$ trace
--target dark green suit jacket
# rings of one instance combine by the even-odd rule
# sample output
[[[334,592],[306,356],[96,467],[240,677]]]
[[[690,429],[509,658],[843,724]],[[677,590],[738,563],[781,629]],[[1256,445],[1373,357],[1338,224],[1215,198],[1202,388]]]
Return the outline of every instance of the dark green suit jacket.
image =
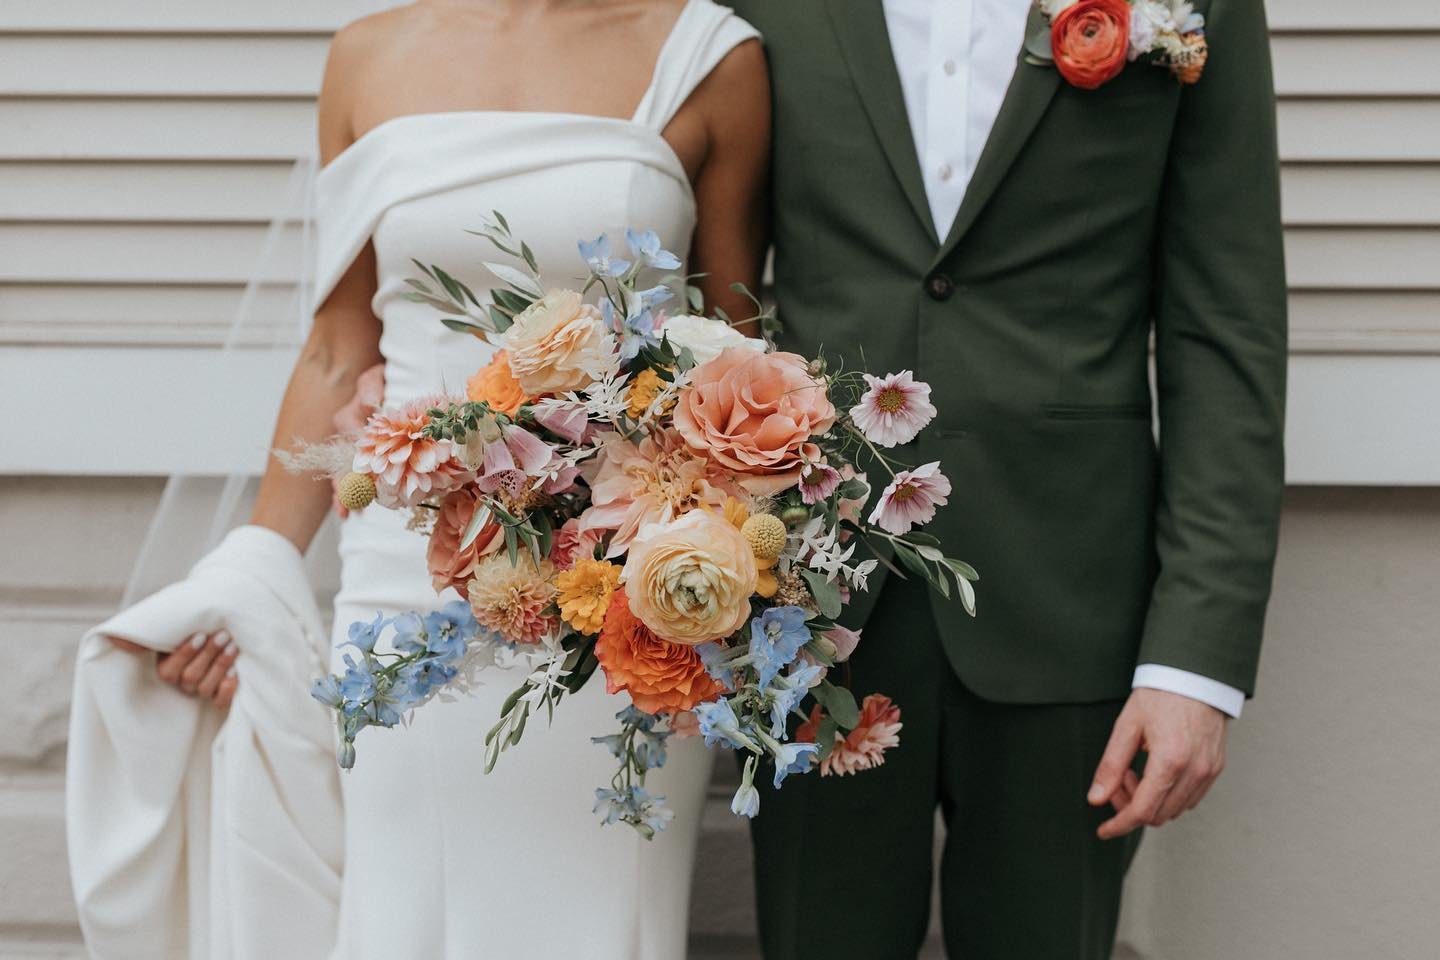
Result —
[[[982,696],[1006,702],[1077,702],[1124,697],[1137,662],[1171,665],[1252,692],[1273,563],[1283,479],[1282,431],[1287,335],[1273,94],[1266,24],[1260,0],[1202,0],[1211,55],[1200,83],[1183,88],[1163,69],[1138,62],[1095,92],[1072,87],[1051,67],[1021,61],[957,217],[946,238],[935,236],[879,0],[738,0],[733,6],[764,33],[774,88],[773,228],[776,292],[786,349],[837,356],[876,373],[909,368],[932,386],[938,417],[901,456],[916,463],[940,460],[955,492],[930,529],[981,573],[976,620],[936,594],[932,613],[958,676]],[[1147,355],[1153,332],[1159,443],[1154,437]],[[868,623],[869,643],[885,643],[887,624]]]

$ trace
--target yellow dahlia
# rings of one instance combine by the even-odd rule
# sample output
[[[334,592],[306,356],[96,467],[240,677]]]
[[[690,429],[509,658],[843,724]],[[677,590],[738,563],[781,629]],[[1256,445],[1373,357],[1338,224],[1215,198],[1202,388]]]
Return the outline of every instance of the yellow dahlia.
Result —
[[[581,557],[571,569],[559,573],[555,582],[558,593],[557,600],[563,620],[585,635],[598,633],[604,624],[606,611],[619,580],[622,570],[620,566],[609,562]]]

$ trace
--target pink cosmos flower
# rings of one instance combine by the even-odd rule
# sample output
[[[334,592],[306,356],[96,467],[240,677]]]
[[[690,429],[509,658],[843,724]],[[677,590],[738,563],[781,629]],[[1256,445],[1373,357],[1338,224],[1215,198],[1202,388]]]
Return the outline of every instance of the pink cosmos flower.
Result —
[[[826,463],[807,463],[802,470],[799,482],[799,490],[803,504],[811,505],[826,500],[839,486],[842,479],[840,472]]]
[[[874,768],[884,763],[884,751],[899,745],[898,733],[902,728],[900,709],[887,697],[879,694],[870,694],[862,703],[859,723],[848,735],[842,736],[837,732],[832,750],[820,765],[820,776],[847,775]],[[822,711],[817,705],[808,720],[796,730],[795,742],[815,741]]]
[[[929,401],[931,388],[928,384],[914,381],[911,371],[904,370],[896,374],[890,374],[882,379],[864,373],[869,389],[863,394],[858,405],[850,410],[851,419],[869,441],[881,447],[892,447],[912,441],[921,429],[933,419],[938,411]]]
[[[939,470],[940,462],[932,462],[910,470],[898,472],[882,493],[867,521],[892,534],[901,536],[914,526],[929,522],[935,516],[935,507],[945,505],[951,490],[951,483]]]
[[[554,448],[526,430],[513,424],[501,425],[501,439],[485,445],[482,470],[477,486],[489,494],[502,487],[513,496],[533,486],[541,477],[546,479],[538,486],[544,493],[559,493],[569,489],[578,477],[578,468],[562,459]]]
[[[473,477],[473,472],[458,458],[453,444],[449,440],[424,438],[423,431],[430,421],[427,410],[447,402],[436,398],[421,398],[402,407],[377,410],[368,419],[358,440],[353,465],[353,471],[370,474],[375,478],[378,502],[387,509],[414,505],[429,496],[445,494],[459,487]]]

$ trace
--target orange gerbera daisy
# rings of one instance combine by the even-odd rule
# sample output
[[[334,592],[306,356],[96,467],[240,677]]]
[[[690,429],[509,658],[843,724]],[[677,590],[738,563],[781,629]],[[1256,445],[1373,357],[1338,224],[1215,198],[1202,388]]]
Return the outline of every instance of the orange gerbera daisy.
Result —
[[[689,710],[699,703],[712,700],[724,693],[726,689],[706,672],[702,659],[693,647],[668,642],[655,635],[631,612],[625,592],[622,588],[613,595],[594,652],[606,675],[608,693],[628,692],[637,708],[648,713]]]

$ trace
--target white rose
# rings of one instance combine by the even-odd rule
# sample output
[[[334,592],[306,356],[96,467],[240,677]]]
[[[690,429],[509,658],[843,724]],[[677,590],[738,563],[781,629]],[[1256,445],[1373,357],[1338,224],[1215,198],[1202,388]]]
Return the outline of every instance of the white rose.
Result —
[[[746,337],[725,323],[716,319],[690,315],[681,315],[666,319],[661,331],[675,349],[688,348],[697,364],[704,363],[716,357],[725,349],[738,346],[763,352],[767,346],[763,340]]]
[[[596,307],[582,302],[579,292],[568,290],[552,290],[517,316],[502,338],[502,344],[508,352],[511,371],[526,394],[533,396],[581,389],[604,377],[612,367],[615,344]]]

